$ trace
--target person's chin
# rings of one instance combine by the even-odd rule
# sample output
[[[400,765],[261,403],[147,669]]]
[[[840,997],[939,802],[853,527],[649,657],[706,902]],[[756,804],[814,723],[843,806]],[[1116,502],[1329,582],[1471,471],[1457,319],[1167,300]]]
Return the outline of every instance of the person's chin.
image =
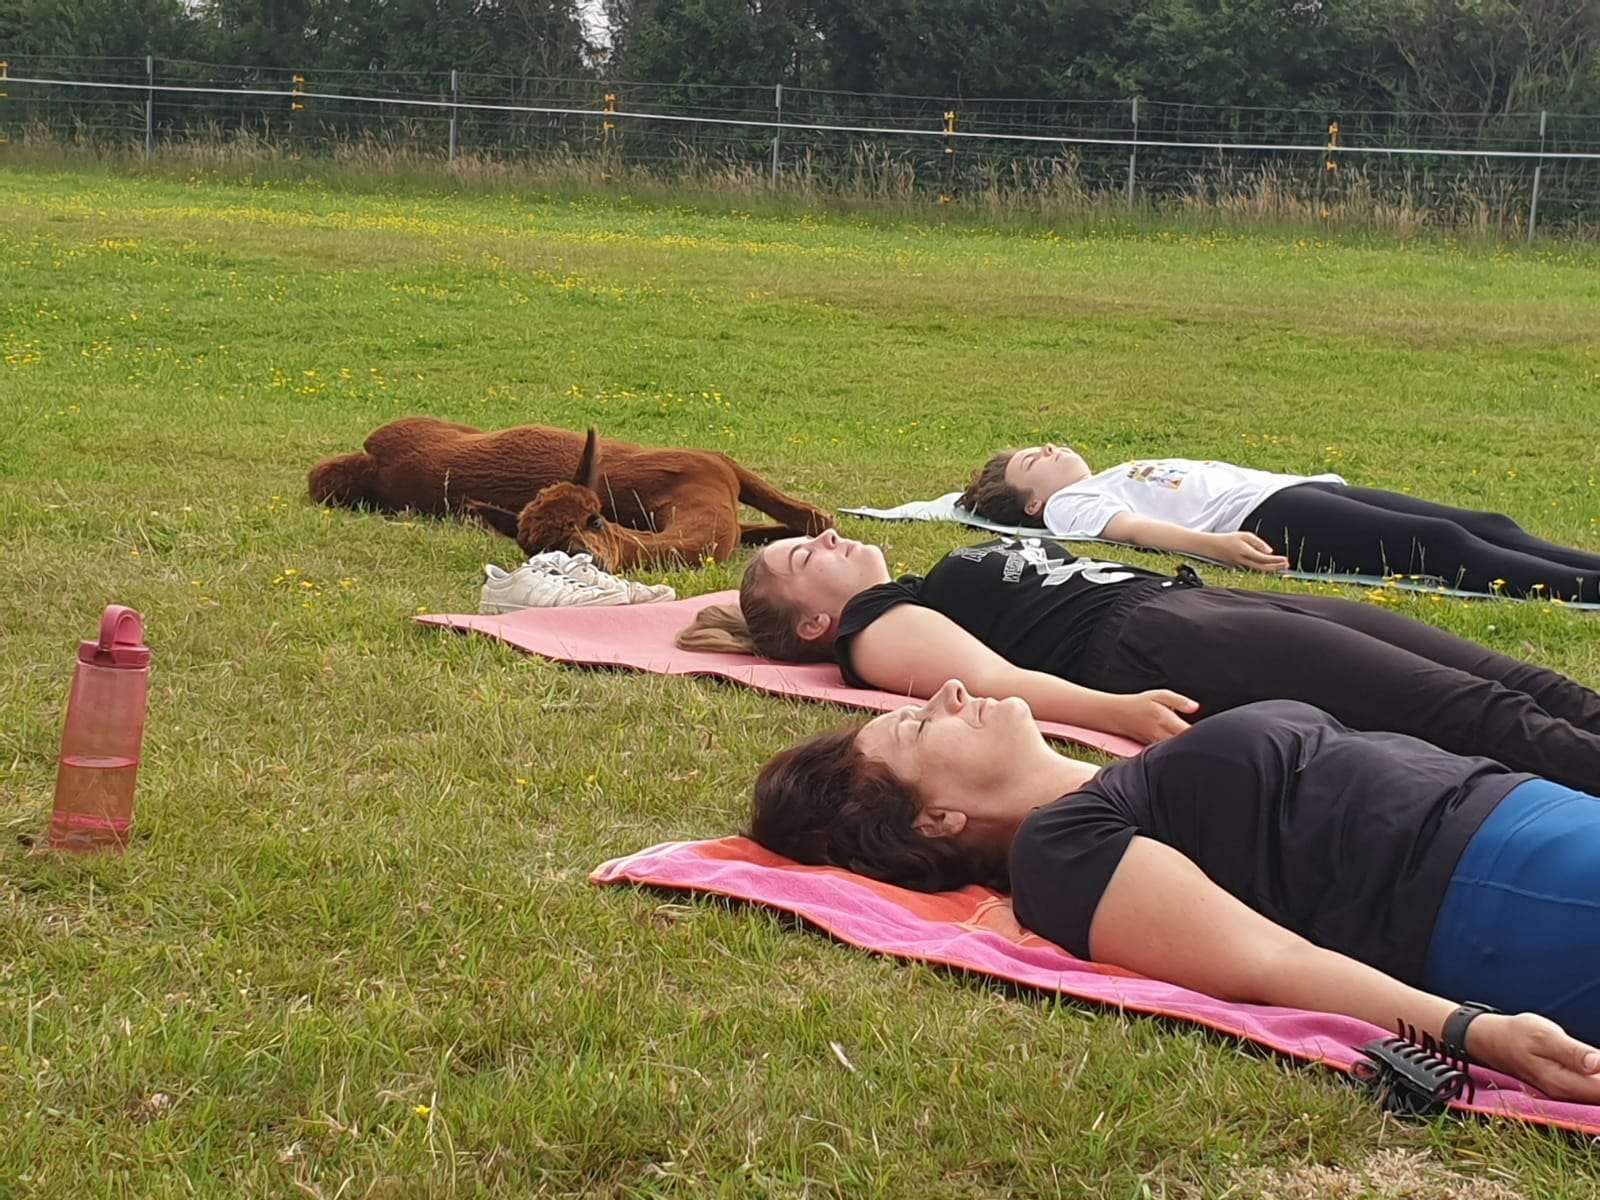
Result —
[[[1020,697],[1012,696],[999,701],[995,706],[994,716],[1004,713],[1005,717],[1015,721],[1033,723],[1033,715],[1030,707],[1026,701]]]

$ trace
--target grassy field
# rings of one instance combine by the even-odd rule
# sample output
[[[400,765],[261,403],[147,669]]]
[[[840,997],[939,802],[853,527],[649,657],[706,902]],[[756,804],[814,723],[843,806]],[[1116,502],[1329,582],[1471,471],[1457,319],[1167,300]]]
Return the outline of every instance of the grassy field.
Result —
[[[306,468],[401,413],[432,413],[489,427],[534,420],[730,451],[783,487],[823,503],[883,503],[945,491],[993,446],[1065,438],[1096,462],[1169,451],[1319,472],[1513,513],[1541,535],[1600,550],[1600,253],[1558,244],[1532,250],[1171,227],[980,228],[778,211],[762,214],[595,197],[262,185],[10,169],[0,174],[0,1196],[1227,1196],[1591,1197],[1600,1186],[1600,1153],[1581,1140],[1502,1123],[1395,1123],[1327,1071],[1278,1062],[1218,1038],[868,957],[761,913],[584,883],[595,863],[656,841],[733,831],[762,758],[841,714],[702,682],[570,670],[412,624],[414,612],[472,609],[482,562],[515,560],[513,544],[460,524],[316,510],[303,499]],[[134,849],[120,859],[65,861],[25,850],[45,825],[71,653],[110,599],[142,609],[155,662]],[[1600,621],[1556,609],[1374,596],[1418,616],[1600,685]],[[907,568],[927,566],[959,533],[846,522]],[[659,577],[690,593],[730,585],[741,561]]]

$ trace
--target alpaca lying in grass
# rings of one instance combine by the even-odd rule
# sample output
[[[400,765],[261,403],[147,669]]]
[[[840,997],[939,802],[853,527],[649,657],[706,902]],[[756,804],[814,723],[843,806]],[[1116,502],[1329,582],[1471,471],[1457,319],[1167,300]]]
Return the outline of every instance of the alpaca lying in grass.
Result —
[[[391,511],[411,509],[429,515],[470,514],[515,540],[526,554],[550,550],[590,554],[601,569],[614,572],[638,566],[675,566],[727,559],[739,545],[761,544],[787,535],[816,533],[834,524],[830,514],[782,493],[726,455],[714,451],[646,448],[623,442],[542,426],[521,426],[490,433],[429,417],[406,417],[380,427],[367,438],[362,452],[325,459],[309,471],[308,488],[311,501]],[[741,523],[737,513],[743,503],[775,519],[771,524]]]

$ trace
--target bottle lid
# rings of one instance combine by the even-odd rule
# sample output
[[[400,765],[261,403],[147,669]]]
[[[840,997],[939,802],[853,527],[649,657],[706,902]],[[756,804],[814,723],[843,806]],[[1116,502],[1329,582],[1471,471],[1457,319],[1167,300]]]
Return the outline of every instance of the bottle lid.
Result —
[[[150,649],[142,644],[143,624],[141,615],[131,608],[121,605],[108,605],[102,615],[98,641],[88,640],[80,642],[78,661],[104,667],[135,669],[147,667],[150,660]]]

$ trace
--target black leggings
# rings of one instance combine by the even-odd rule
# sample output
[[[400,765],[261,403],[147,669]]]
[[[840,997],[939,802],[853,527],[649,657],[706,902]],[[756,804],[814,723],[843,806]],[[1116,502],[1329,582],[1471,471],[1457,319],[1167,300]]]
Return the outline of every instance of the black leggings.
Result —
[[[1090,639],[1079,680],[1089,687],[1121,693],[1168,687],[1198,701],[1203,716],[1264,699],[1295,699],[1320,707],[1353,729],[1409,733],[1456,754],[1483,756],[1586,792],[1600,791],[1600,695],[1556,672],[1508,656],[1369,603],[1327,597],[1203,587],[1176,587],[1114,609]]]
[[[1504,515],[1455,508],[1384,490],[1317,482],[1285,487],[1263,501],[1244,521],[1241,528],[1259,534],[1298,569],[1369,574],[1428,574],[1466,590],[1600,602],[1600,556],[1537,539]]]

